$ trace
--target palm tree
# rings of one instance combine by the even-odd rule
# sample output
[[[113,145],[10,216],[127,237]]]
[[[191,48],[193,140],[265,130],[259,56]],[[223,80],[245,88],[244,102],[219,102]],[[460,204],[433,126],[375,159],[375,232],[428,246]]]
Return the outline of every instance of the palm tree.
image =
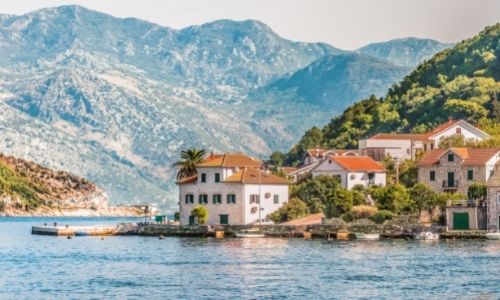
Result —
[[[177,179],[190,176],[196,174],[196,165],[202,162],[206,152],[204,149],[199,149],[193,148],[195,149],[190,149],[181,151],[181,160],[173,164],[173,166],[179,169],[177,175]]]

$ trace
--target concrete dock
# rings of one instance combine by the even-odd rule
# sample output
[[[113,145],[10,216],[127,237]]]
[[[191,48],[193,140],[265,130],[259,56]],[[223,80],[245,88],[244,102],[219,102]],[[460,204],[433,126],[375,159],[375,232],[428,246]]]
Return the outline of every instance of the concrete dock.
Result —
[[[62,236],[104,236],[115,235],[120,229],[120,225],[104,225],[82,226],[73,226],[69,225],[59,226],[42,226],[32,226],[32,234],[39,235]]]

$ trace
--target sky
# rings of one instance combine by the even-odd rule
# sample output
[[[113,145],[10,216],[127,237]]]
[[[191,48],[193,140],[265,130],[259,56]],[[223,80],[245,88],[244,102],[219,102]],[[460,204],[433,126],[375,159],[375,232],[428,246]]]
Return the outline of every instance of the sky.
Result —
[[[244,0],[82,0],[78,1],[56,0],[31,0],[11,1],[1,0],[0,5],[0,13],[20,15],[41,8],[72,4],[76,4],[119,17],[134,17],[177,29],[221,19],[232,19],[236,20],[255,19],[264,22],[280,35],[291,40],[307,42],[325,42],[342,49],[353,50],[370,43],[411,36],[423,38],[430,38],[445,42],[456,42],[474,35],[481,31],[485,26],[500,22],[500,0]]]

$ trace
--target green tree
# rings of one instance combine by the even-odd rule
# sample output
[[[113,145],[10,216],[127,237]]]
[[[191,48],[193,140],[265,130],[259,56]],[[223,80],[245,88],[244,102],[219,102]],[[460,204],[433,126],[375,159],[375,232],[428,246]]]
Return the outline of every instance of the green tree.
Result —
[[[453,147],[466,147],[466,142],[465,137],[461,134],[457,134],[450,136],[446,137],[442,137],[439,141],[439,148],[443,149],[447,149]]]
[[[350,211],[353,205],[353,196],[351,192],[344,188],[340,186],[330,192],[325,206],[324,213],[327,218],[338,217],[342,214]]]
[[[206,223],[208,219],[208,211],[206,207],[202,206],[197,206],[191,210],[191,215],[195,216],[195,217],[197,220],[198,224],[202,225]]]
[[[407,212],[411,210],[411,204],[408,192],[406,188],[400,184],[390,185],[385,187],[379,188],[374,190],[372,195],[377,205],[380,210],[389,210],[395,213]]]
[[[283,153],[279,151],[274,151],[271,155],[269,160],[269,164],[279,167],[282,166],[286,158],[286,155]]]
[[[468,189],[468,198],[472,200],[474,200],[485,199],[487,194],[487,189],[485,184],[481,183],[474,183],[470,185]]]
[[[399,182],[405,186],[405,187],[409,188],[415,185],[418,181],[418,168],[415,161],[413,160],[405,160],[400,164],[399,169]]]
[[[314,178],[306,180],[292,187],[291,193],[291,197],[295,197],[301,199],[306,203],[310,213],[315,213],[322,212],[325,206],[328,201],[328,198],[331,192],[339,187],[339,179],[329,176],[319,176]]]
[[[410,197],[413,204],[419,213],[425,210],[430,211],[438,205],[438,194],[433,191],[429,186],[423,183],[416,183],[409,191]]]
[[[173,166],[178,168],[177,179],[190,176],[196,174],[196,165],[202,162],[206,153],[206,151],[202,149],[198,149],[190,149],[181,151],[181,160],[174,163]]]
[[[307,216],[308,212],[307,206],[304,202],[297,198],[292,198],[280,208],[274,212],[268,215],[267,218],[271,220],[276,223],[280,223]]]

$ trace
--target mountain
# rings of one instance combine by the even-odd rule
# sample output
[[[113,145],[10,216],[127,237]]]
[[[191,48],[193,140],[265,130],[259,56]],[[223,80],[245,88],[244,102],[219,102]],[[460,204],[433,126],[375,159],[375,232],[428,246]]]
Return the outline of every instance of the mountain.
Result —
[[[464,119],[479,126],[494,137],[478,147],[500,147],[500,45],[500,23],[485,29],[477,35],[435,55],[429,60],[421,64],[398,84],[391,88],[383,99],[372,97],[356,103],[349,107],[340,115],[335,117],[321,130],[314,127],[307,132],[285,157],[287,164],[298,160],[307,148],[319,144],[334,148],[356,148],[359,139],[381,132],[424,132],[451,118]]]
[[[346,52],[326,44],[293,42],[282,38],[261,22],[251,20],[239,21],[222,20],[178,30],[131,18],[121,19],[76,6],[63,6],[38,10],[21,16],[0,15],[0,129],[2,136],[0,151],[34,161],[48,167],[64,170],[92,180],[107,192],[112,203],[161,202],[169,210],[177,209],[172,163],[177,160],[180,151],[190,147],[205,148],[210,151],[243,151],[261,157],[276,149],[285,149],[307,128],[328,121],[331,115],[339,112],[356,98],[380,93],[402,75],[399,67],[357,54],[357,58],[343,66],[340,62],[348,57],[333,58]],[[331,88],[339,87],[346,98],[318,96],[293,80],[308,66],[320,75],[311,75],[310,84],[325,93]],[[333,77],[329,64],[337,65],[347,77]],[[323,79],[322,73],[340,81],[334,85]],[[357,76],[367,80],[367,85],[361,86]],[[364,62],[371,74],[364,76]],[[272,86],[277,82],[282,82],[283,86]],[[350,83],[358,86],[349,88]]]
[[[385,42],[373,43],[356,50],[356,52],[361,53],[385,60],[397,65],[410,68],[414,68],[419,64],[428,59],[438,52],[453,46],[453,44],[443,43],[430,39],[408,38],[404,38],[402,39],[396,39]]]
[[[334,55],[328,55],[317,60],[305,68],[301,69],[290,76],[279,80],[269,85],[268,89],[272,91],[280,91],[293,96],[293,98],[300,98],[317,105],[321,107],[328,107],[335,110],[340,111],[347,105],[352,103],[356,100],[364,98],[372,94],[379,96],[383,96],[392,84],[402,79],[410,70],[407,68],[394,65],[386,61],[382,60],[366,55],[354,53]]]

